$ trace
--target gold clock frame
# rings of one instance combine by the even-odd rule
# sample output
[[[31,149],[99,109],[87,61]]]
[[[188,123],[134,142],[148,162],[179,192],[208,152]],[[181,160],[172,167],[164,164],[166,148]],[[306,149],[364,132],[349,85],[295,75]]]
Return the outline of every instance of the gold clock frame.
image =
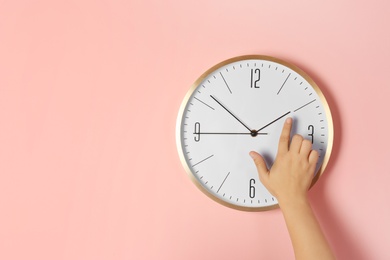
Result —
[[[244,60],[265,60],[278,63],[291,69],[304,78],[313,88],[319,97],[325,111],[328,124],[328,140],[327,147],[321,167],[318,170],[316,175],[313,179],[310,188],[316,183],[325,170],[330,158],[333,146],[334,134],[334,129],[332,115],[327,101],[321,90],[311,77],[310,77],[301,69],[295,65],[280,59],[274,57],[263,55],[244,55],[231,58],[223,61],[215,65],[202,74],[192,85],[186,94],[181,104],[176,123],[176,144],[181,163],[192,181],[200,190],[210,198],[219,203],[230,208],[245,211],[257,212],[258,211],[265,211],[277,208],[279,208],[279,203],[271,206],[259,207],[248,207],[235,205],[227,202],[215,196],[202,185],[197,179],[192,172],[186,161],[183,151],[181,139],[181,130],[184,111],[190,98],[195,90],[199,85],[209,74],[222,67],[231,63]]]

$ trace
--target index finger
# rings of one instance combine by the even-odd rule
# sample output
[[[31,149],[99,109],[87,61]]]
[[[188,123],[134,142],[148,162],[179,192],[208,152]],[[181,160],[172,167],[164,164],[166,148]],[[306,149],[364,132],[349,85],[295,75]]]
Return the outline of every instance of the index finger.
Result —
[[[290,135],[291,130],[292,126],[292,118],[288,117],[285,122],[280,136],[278,149],[278,153],[287,153],[289,149]]]

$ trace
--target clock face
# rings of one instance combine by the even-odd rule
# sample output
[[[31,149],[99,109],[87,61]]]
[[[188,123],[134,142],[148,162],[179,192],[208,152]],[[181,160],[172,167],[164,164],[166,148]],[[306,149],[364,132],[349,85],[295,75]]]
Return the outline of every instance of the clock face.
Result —
[[[184,166],[194,182],[204,193],[221,204],[241,210],[258,211],[277,207],[277,201],[260,182],[256,168],[248,152],[253,150],[261,154],[267,162],[268,167],[271,167],[276,156],[279,139],[283,124],[286,118],[293,117],[293,128],[291,134],[299,134],[313,143],[313,148],[320,153],[313,185],[325,169],[331,151],[333,139],[333,125],[328,105],[318,86],[301,70],[293,65],[272,57],[255,55],[237,57],[223,62],[208,70],[195,82],[182,103],[177,122],[177,143],[180,157]]]

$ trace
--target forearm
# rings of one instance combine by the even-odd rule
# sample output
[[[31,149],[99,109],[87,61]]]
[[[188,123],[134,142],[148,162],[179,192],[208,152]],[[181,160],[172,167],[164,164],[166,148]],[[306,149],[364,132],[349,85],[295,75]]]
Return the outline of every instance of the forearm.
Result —
[[[283,127],[280,137],[277,156],[270,170],[268,169],[264,158],[259,154],[253,151],[250,154],[254,161],[258,171],[260,179],[264,185],[278,200],[281,209],[283,213],[292,242],[296,259],[303,260],[323,259],[324,260],[335,259],[332,252],[311,208],[307,198],[307,192],[312,182],[319,156],[317,151],[312,150],[312,143],[299,135],[294,135],[290,144],[290,134],[292,126],[292,118],[287,118]]]
[[[290,201],[280,205],[285,219],[286,223],[292,242],[296,259],[298,260],[315,259],[321,259],[326,260],[331,259],[335,259],[329,245],[313,212],[307,199],[303,198],[304,199]]]

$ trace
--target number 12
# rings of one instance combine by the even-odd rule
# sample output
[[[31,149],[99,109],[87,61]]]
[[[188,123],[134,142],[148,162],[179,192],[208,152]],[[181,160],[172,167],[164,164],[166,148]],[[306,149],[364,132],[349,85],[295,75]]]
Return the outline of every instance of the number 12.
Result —
[[[259,88],[261,87],[256,84],[260,81],[260,69],[251,69],[251,88]],[[257,77],[257,79],[254,78]]]

